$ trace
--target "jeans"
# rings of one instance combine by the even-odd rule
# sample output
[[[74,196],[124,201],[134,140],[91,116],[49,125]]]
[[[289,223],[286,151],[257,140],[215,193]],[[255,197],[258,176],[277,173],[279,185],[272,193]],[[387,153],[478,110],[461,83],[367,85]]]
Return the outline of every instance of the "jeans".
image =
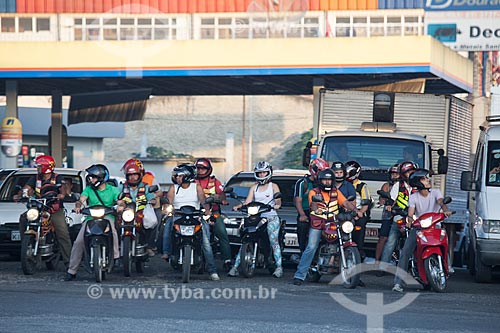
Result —
[[[226,227],[222,217],[218,217],[220,218],[217,218],[213,228],[214,233],[219,240],[221,255],[223,261],[230,260],[231,260],[231,250],[229,240],[227,233]]]
[[[300,252],[301,254],[304,252],[307,245],[309,231],[310,227],[310,223],[309,219],[305,222],[299,221],[299,216],[297,216],[297,237],[299,245]],[[309,218],[309,212],[308,210],[304,210],[304,211]]]
[[[310,228],[309,232],[309,236],[307,246],[304,252],[301,256],[300,261],[298,265],[297,270],[293,277],[304,281],[306,277],[312,262],[321,239],[322,230]]]
[[[386,242],[381,256],[380,261],[383,262],[389,263],[392,254],[395,248],[398,241],[402,235],[400,231],[399,226],[397,223],[393,222],[390,229],[388,238]]]
[[[408,264],[409,260],[413,253],[416,247],[416,237],[417,230],[413,227],[408,234],[408,237],[402,250],[398,264],[398,268],[406,272],[408,268]],[[394,280],[394,284],[402,285],[403,281],[403,277],[399,275],[397,271]]]
[[[207,263],[208,272],[211,274],[216,272],[216,268],[212,250],[210,243],[210,229],[208,223],[202,219],[202,230],[203,234],[202,239],[202,248],[203,254]],[[170,255],[171,253],[171,233],[173,225],[173,218],[170,218],[166,221],[163,236],[163,253]]]

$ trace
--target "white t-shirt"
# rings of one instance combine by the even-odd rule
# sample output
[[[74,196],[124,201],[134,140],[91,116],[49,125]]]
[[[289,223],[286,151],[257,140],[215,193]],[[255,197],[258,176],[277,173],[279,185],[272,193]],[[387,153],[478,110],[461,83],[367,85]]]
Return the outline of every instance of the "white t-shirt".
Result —
[[[441,208],[438,202],[438,199],[442,199],[443,196],[439,189],[430,189],[429,193],[426,198],[419,193],[421,192],[416,192],[410,195],[409,202],[409,207],[415,207],[415,215],[417,218],[426,213],[431,212],[438,212]]]

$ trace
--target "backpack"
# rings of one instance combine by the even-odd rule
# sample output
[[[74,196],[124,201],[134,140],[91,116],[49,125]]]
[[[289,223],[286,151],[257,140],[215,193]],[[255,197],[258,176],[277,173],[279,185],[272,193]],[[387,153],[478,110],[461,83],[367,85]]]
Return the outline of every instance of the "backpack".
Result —
[[[374,205],[373,200],[370,196],[369,201],[371,202],[368,204],[368,208],[365,214],[368,219],[370,219],[371,214],[371,210],[373,207]],[[356,191],[361,197],[361,193],[363,188],[366,184],[367,183],[361,182],[356,186]]]

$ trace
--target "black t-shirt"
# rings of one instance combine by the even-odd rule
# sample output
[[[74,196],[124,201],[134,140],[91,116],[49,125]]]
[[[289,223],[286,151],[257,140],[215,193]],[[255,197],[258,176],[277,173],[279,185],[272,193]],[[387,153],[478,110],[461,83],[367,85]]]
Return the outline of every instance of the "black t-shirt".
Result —
[[[41,195],[37,195],[36,192],[37,185],[41,190],[41,194],[43,194],[44,187],[49,187],[47,186],[54,185],[56,186],[60,189],[64,180],[62,175],[59,175],[55,174],[54,181],[52,181],[54,177],[52,177],[47,180],[43,180],[41,179],[37,181],[37,176],[31,176],[25,184],[31,187],[35,190],[35,195],[37,198]],[[61,200],[57,200],[59,201],[54,202],[54,204],[58,204],[60,209],[64,206]],[[36,183],[39,182],[38,184]],[[59,190],[58,191],[59,194]]]

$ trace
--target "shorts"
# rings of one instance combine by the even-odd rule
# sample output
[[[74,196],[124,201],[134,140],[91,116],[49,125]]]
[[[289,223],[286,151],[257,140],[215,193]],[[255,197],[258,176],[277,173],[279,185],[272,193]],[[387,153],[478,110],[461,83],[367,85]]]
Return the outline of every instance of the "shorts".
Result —
[[[379,237],[388,237],[390,232],[392,221],[393,220],[382,220],[381,222],[381,226],[379,230]]]

